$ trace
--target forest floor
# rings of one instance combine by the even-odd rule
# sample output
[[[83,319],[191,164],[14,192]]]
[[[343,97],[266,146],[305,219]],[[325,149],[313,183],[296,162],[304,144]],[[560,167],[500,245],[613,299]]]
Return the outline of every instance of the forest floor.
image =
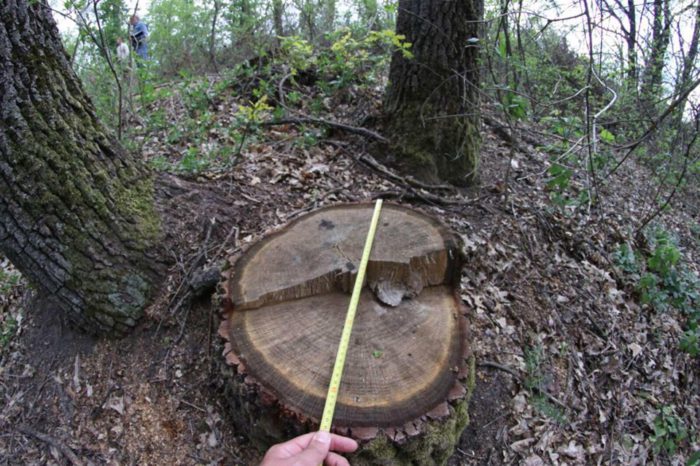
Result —
[[[185,206],[171,228],[176,261],[162,295],[133,334],[121,340],[96,339],[71,329],[52,305],[22,283],[12,286],[2,299],[3,312],[18,321],[2,350],[0,369],[0,464],[220,465],[255,464],[260,457],[233,428],[226,402],[222,399],[220,374],[221,344],[217,335],[217,298],[195,298],[187,284],[194,270],[218,265],[222,259],[298,215],[324,205],[384,197],[430,212],[463,236],[468,259],[460,292],[471,320],[472,346],[477,360],[476,385],[470,408],[471,422],[461,438],[450,465],[583,465],[684,464],[700,444],[700,360],[678,350],[686,318],[677,311],[657,312],[640,303],[633,284],[617,265],[613,253],[650,209],[651,175],[632,161],[599,187],[599,202],[592,207],[556,209],[545,186],[550,157],[533,140],[541,127],[524,126],[516,149],[484,124],[480,187],[469,190],[422,190],[372,167],[366,140],[360,136],[289,125],[267,127],[250,139],[233,167],[198,170],[162,206]],[[700,255],[697,194],[685,193],[656,220],[679,239],[684,260],[697,271]],[[359,104],[370,114],[380,106],[379,93],[364,89],[325,102],[328,118],[356,125]],[[142,154],[161,163],[180,159],[186,148],[169,141],[166,129],[141,131]],[[222,96],[207,104],[223,129],[230,123],[240,102]],[[186,111],[176,97],[156,104],[170,127],[183,127]],[[653,448],[660,440],[672,440],[675,450]],[[222,143],[215,130],[200,145]],[[672,433],[672,424],[685,429],[685,436]],[[655,424],[655,419],[664,421],[665,435]],[[226,201],[226,206],[216,205],[212,198]]]

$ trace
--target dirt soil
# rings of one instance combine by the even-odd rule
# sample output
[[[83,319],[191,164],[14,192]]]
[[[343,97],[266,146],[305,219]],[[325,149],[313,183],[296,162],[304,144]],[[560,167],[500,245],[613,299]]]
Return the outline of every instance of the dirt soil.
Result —
[[[296,216],[324,205],[371,199],[379,195],[431,212],[462,235],[469,260],[462,279],[462,299],[468,308],[477,363],[477,383],[470,407],[470,420],[450,465],[583,465],[684,464],[693,449],[699,449],[700,362],[677,349],[685,318],[675,312],[659,313],[640,305],[611,255],[649,209],[645,169],[629,164],[600,188],[600,205],[562,212],[551,205],[545,185],[548,157],[541,148],[522,141],[515,150],[484,125],[480,187],[465,191],[415,189],[366,165],[367,142],[359,136],[315,132],[316,142],[301,145],[302,129],[288,125],[270,127],[244,149],[240,162],[229,170],[206,171],[191,177],[179,190],[169,187],[163,210],[186,205],[168,224],[175,262],[161,295],[137,330],[122,340],[96,339],[71,329],[51,302],[24,286],[7,305],[20,320],[17,335],[2,351],[0,370],[0,464],[213,465],[256,464],[260,456],[232,426],[217,367],[222,345],[217,335],[217,295],[198,296],[188,284],[196,271],[219,265],[223,258]],[[673,455],[653,452],[653,419],[670,405],[690,433]],[[698,221],[682,211],[669,209],[659,219],[681,239],[685,259],[697,269],[700,259],[698,235],[689,228]],[[146,134],[143,149],[146,157],[178,155],[160,134]],[[337,120],[354,111],[353,102],[330,105]],[[225,123],[237,102],[217,102],[218,117]],[[697,205],[697,197],[685,197],[685,205]],[[178,125],[177,112],[168,118]],[[523,130],[534,135],[535,126]]]

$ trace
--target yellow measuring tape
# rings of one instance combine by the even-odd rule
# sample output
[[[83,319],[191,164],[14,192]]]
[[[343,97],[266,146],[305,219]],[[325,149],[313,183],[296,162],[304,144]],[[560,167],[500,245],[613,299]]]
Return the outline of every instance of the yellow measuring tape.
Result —
[[[350,339],[352,328],[354,321],[364,278],[377,226],[383,200],[379,199],[376,202],[368,234],[367,235],[361,260],[346,317],[328,390],[320,427],[320,430],[329,432],[331,427],[334,412]]]

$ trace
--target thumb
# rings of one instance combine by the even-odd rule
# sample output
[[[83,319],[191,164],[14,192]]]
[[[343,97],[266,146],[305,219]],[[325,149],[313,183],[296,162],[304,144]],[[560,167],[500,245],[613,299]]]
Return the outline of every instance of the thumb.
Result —
[[[331,443],[331,436],[329,432],[320,431],[315,433],[308,445],[296,458],[297,460],[296,464],[315,466],[321,464],[326,457],[330,449]]]

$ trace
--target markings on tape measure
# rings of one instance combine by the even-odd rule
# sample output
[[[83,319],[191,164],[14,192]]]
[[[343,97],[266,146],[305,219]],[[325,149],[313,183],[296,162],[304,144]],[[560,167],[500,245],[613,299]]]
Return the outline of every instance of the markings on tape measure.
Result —
[[[334,412],[350,340],[350,337],[356,313],[363,282],[375,234],[382,205],[382,200],[378,199],[375,205],[368,233],[366,239],[358,272],[355,281],[338,348],[335,362],[332,373],[320,426],[320,430],[329,432],[331,427]]]

